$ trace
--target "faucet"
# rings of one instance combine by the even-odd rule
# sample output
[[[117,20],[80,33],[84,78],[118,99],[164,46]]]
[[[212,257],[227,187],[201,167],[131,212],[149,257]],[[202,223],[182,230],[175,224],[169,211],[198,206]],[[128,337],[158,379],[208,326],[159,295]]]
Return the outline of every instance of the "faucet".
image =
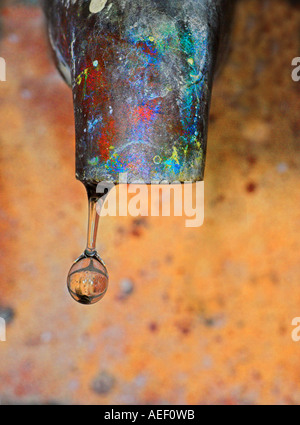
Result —
[[[162,181],[196,182],[204,178],[208,119],[213,79],[217,68],[222,59],[228,37],[234,1],[230,0],[44,0],[44,8],[47,16],[49,37],[58,69],[73,91],[76,137],[76,177],[86,185],[108,180],[118,184],[120,173],[127,173],[128,183]]]
[[[71,267],[68,277],[68,289],[74,299],[83,304],[92,304],[104,297],[108,284],[108,274],[104,263],[97,253],[95,246],[99,218],[95,207],[100,197],[97,193],[97,185],[102,182],[123,183],[121,177],[126,173],[126,183],[191,183],[204,180],[208,119],[213,79],[226,51],[234,0],[44,0],[43,5],[47,18],[49,39],[57,66],[62,76],[72,89],[75,119],[76,149],[76,176],[86,187],[89,199],[89,218],[87,248]]]

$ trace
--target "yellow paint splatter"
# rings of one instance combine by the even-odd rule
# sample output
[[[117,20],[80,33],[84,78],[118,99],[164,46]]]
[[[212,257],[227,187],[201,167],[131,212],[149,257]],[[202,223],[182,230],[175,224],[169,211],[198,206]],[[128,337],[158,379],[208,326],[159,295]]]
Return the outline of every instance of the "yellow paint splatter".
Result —
[[[157,155],[153,158],[153,162],[157,165],[160,164],[162,160],[160,156],[158,155]]]
[[[85,69],[85,70],[80,73],[76,79],[76,82],[79,86],[81,83],[83,78],[85,78],[86,80],[88,73],[88,68]]]
[[[173,152],[171,157],[171,161],[172,159],[175,163],[176,161],[176,164],[179,164],[178,156],[178,152],[176,147],[173,147]]]
[[[97,13],[101,12],[104,8],[107,2],[107,0],[91,0],[90,6],[89,7],[89,11],[92,13]]]

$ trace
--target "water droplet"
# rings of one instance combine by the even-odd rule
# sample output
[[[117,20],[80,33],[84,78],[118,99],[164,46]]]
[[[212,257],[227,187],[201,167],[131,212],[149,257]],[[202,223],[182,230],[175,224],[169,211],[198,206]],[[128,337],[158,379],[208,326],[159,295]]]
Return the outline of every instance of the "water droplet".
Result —
[[[73,299],[82,304],[94,304],[103,298],[108,288],[108,275],[107,270],[103,262],[95,251],[92,256],[86,252],[75,261],[70,270],[68,275],[67,284],[69,292]]]
[[[94,304],[103,298],[107,290],[109,281],[107,269],[103,261],[96,251],[96,242],[99,219],[99,215],[107,193],[102,195],[96,194],[96,188],[91,186],[87,187],[89,205],[87,243],[86,248],[84,252],[73,264],[69,272],[67,280],[67,285],[69,292],[73,299],[82,304]]]

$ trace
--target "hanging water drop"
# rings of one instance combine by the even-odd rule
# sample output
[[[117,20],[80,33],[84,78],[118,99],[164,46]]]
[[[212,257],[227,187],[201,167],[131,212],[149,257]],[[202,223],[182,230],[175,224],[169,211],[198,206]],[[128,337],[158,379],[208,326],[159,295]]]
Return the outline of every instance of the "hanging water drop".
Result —
[[[95,252],[92,256],[88,256],[85,251],[75,262],[71,268],[68,277],[68,289],[72,298],[82,304],[93,304],[102,299],[106,292],[108,285],[108,276],[106,268],[100,257]]]
[[[73,299],[82,304],[94,304],[103,298],[107,290],[109,278],[106,267],[103,261],[96,251],[96,240],[99,221],[99,209],[97,213],[97,202],[100,209],[103,204],[107,193],[101,196],[95,195],[95,191],[87,187],[89,206],[88,221],[87,244],[85,251],[73,264],[69,272],[67,280],[67,285],[69,292]]]

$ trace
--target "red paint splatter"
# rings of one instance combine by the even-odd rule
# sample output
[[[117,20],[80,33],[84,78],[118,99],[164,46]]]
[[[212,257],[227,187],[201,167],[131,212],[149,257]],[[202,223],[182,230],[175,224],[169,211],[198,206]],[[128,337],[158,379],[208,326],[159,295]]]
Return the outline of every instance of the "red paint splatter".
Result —
[[[158,105],[158,100],[156,99],[149,102],[144,105],[138,106],[134,111],[133,109],[132,115],[133,123],[136,125],[140,123],[141,122],[148,122],[152,121],[159,110]]]
[[[115,134],[115,124],[113,118],[109,119],[104,127],[98,142],[99,149],[102,160],[106,161],[108,160],[110,155],[109,150],[110,145],[111,147],[111,139],[112,141]]]

